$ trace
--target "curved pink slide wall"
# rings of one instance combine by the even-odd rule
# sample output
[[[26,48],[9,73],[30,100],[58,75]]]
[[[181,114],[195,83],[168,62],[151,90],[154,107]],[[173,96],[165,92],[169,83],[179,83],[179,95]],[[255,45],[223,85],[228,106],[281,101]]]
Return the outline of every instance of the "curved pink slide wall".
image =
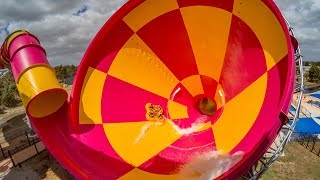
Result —
[[[272,0],[228,0],[224,1],[212,0],[130,0],[110,18],[95,37],[84,56],[77,73],[70,99],[61,106],[65,99],[62,91],[58,90],[56,98],[43,95],[39,96],[33,108],[27,110],[34,128],[50,152],[68,171],[80,179],[186,179],[190,178],[221,179],[233,179],[248,171],[266,151],[283,125],[280,114],[288,112],[293,90],[295,65],[293,55],[293,48],[285,21]],[[9,58],[15,77],[24,76],[24,71],[30,69],[32,77],[37,73],[41,74],[42,70],[33,70],[29,67],[47,66],[48,62],[38,40],[30,35],[19,35],[9,43]],[[38,105],[45,100],[49,104],[56,104],[47,110]],[[51,83],[46,83],[49,89],[59,89]],[[27,50],[16,50],[27,45]],[[40,86],[46,80],[35,83]],[[37,113],[37,109],[48,113]],[[25,93],[22,88],[19,93]]]

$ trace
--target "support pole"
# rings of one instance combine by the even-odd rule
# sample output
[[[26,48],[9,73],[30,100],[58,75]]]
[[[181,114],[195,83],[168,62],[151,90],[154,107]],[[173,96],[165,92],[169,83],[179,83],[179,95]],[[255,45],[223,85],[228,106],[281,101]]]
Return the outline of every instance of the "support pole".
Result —
[[[16,165],[14,161],[10,152],[10,150],[8,150],[8,153],[14,167],[16,167]]]
[[[35,140],[33,138],[33,143],[36,150],[37,154],[39,154],[39,152],[37,148]]]
[[[0,143],[0,147],[3,157],[6,158],[4,151],[1,144]]]
[[[311,151],[312,152],[313,152],[317,138],[317,136],[314,136],[313,145]]]
[[[26,136],[29,144],[30,147],[31,145],[31,144],[28,134],[27,130],[26,132]]]

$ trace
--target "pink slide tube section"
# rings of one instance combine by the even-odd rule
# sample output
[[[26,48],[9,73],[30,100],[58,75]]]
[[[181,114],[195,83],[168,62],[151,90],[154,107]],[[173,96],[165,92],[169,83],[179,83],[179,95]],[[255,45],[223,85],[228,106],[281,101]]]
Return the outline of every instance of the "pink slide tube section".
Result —
[[[26,33],[24,34],[19,35],[13,39],[9,45],[8,50],[9,57],[11,61],[11,66],[14,78],[17,81],[20,75],[29,68],[34,66],[37,65],[48,65],[49,63],[46,57],[46,53],[44,49],[41,47],[39,42],[36,37],[30,34]]]

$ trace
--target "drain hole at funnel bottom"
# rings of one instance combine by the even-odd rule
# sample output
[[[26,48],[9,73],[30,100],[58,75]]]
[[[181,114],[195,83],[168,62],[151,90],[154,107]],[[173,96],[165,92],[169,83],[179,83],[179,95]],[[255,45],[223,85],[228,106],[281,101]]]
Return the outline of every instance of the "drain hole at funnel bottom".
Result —
[[[200,111],[202,114],[212,116],[215,112],[217,107],[215,102],[211,99],[206,97],[202,98],[201,98],[198,103],[198,107]]]

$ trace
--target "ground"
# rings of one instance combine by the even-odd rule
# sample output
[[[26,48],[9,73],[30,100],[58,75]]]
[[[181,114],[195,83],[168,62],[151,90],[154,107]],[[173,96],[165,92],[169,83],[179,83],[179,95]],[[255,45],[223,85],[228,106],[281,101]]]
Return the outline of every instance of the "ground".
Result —
[[[66,90],[69,95],[71,94],[72,86],[68,85],[64,85],[64,89]]]
[[[17,167],[11,170],[3,176],[1,176],[6,170],[5,166],[0,168],[0,179],[55,179],[74,179],[72,175],[71,175],[59,165],[51,155],[45,150],[38,155],[30,159],[22,164],[22,167]],[[7,109],[0,116],[0,141],[1,145],[5,152],[8,150],[12,151],[15,150],[19,150],[16,148],[22,146],[21,148],[26,147],[22,145],[28,146],[28,142],[26,137],[24,134],[26,131],[31,130],[27,125],[25,115],[25,110],[21,104],[19,107]],[[70,94],[71,90],[71,86],[65,87],[66,91]],[[0,154],[0,159],[3,159],[1,152]],[[13,138],[18,136],[20,138]]]
[[[57,163],[55,159],[47,152],[49,151],[44,150],[39,154],[30,159],[22,164],[22,167],[17,167],[11,170],[8,174],[3,177],[0,177],[4,179],[4,180],[19,179],[19,180],[26,179],[40,179],[55,180],[60,179],[67,180],[71,180],[76,179],[71,175]]]
[[[290,142],[285,150],[285,157],[282,157],[276,161],[270,169],[263,175],[262,180],[288,180],[286,179],[295,180],[320,180],[320,158],[306,149],[297,142]],[[29,180],[30,179],[61,179],[65,180],[74,179],[67,171],[63,169],[47,151],[43,151],[43,152],[31,159],[22,164],[22,168],[17,167],[10,172],[4,179],[26,179],[27,176]]]
[[[263,180],[288,180],[286,179],[295,180],[320,180],[320,157],[310,152],[307,149],[296,142],[292,142],[288,144],[285,150],[285,157],[280,157],[263,176]]]

